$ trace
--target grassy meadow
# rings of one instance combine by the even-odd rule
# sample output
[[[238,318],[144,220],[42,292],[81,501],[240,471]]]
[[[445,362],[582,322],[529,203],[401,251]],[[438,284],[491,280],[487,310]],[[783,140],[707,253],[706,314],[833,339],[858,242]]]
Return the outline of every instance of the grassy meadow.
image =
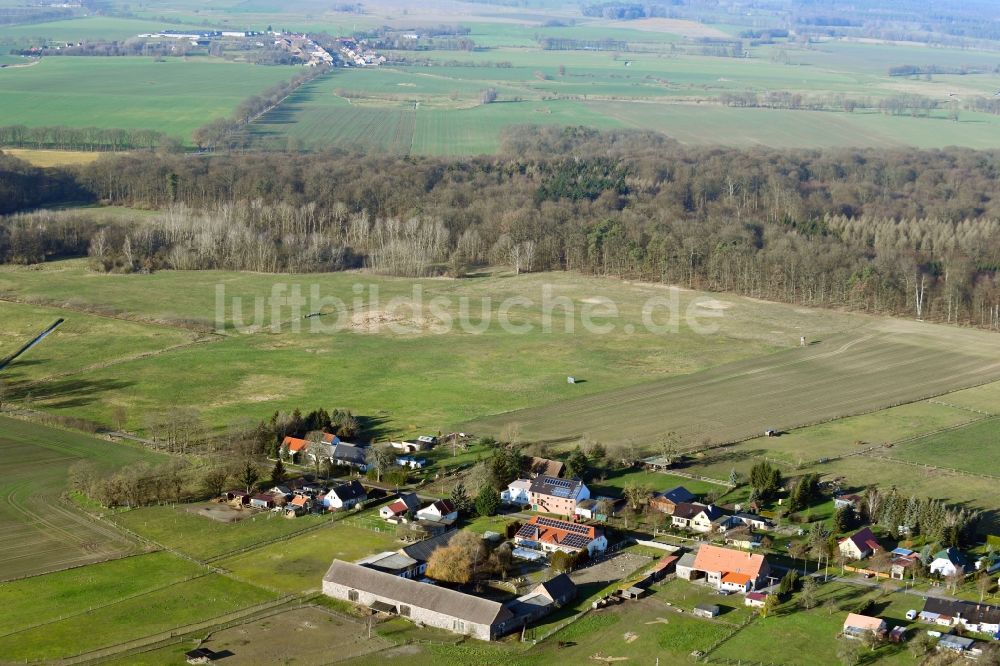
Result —
[[[845,334],[869,321],[867,317],[736,299],[721,302],[704,294],[562,273],[483,278],[406,280],[351,273],[297,276],[165,271],[150,275],[100,276],[89,274],[82,262],[57,262],[34,272],[0,270],[0,288],[18,296],[57,303],[71,292],[78,307],[99,310],[111,307],[127,318],[153,323],[188,320],[213,325],[217,284],[226,286],[227,317],[233,314],[233,296],[241,296],[246,311],[255,297],[269,295],[275,285],[300,284],[305,295],[316,285],[321,296],[337,296],[353,308],[354,284],[364,285],[365,302],[351,314],[309,320],[294,319],[289,309],[276,314],[284,324],[275,333],[269,307],[254,333],[236,332],[231,326],[217,339],[88,370],[86,380],[96,387],[88,404],[66,405],[44,399],[44,380],[38,386],[37,406],[102,422],[109,420],[109,403],[126,405],[132,428],[143,429],[143,411],[179,402],[198,408],[210,424],[220,427],[240,419],[265,417],[277,409],[344,407],[379,420],[385,434],[443,430],[450,425],[515,409],[621,388],[658,377],[675,377],[727,363],[765,356],[795,346],[802,330]],[[697,301],[712,307],[693,307],[702,322],[718,325],[717,334],[703,335],[684,325],[665,335],[643,327],[642,306],[655,296],[664,316],[672,298],[682,312]],[[595,317],[595,323],[613,325],[606,334],[589,334],[581,320],[583,308],[596,310],[601,298],[615,303],[620,315],[610,319]],[[531,326],[523,335],[511,335],[499,323],[499,312],[505,298],[528,298],[533,305],[510,309],[510,324]],[[542,302],[564,297],[571,300],[574,312],[567,325],[557,307],[546,329]],[[390,309],[393,297],[412,298],[414,288],[422,289],[424,308],[419,314],[404,305]],[[434,298],[446,299],[445,313],[454,319],[450,330],[427,309]],[[32,367],[38,379],[53,371],[49,363]],[[569,386],[564,378],[571,374],[585,381]],[[462,308],[469,314],[466,327],[459,323]],[[378,290],[378,303],[370,297],[372,287]]]

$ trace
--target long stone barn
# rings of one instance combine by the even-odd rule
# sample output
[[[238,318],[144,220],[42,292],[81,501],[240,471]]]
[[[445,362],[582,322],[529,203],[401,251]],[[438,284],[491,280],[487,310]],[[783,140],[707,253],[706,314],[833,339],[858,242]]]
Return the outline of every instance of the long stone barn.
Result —
[[[422,583],[335,559],[323,579],[323,594],[364,606],[376,611],[399,615],[415,622],[488,641],[519,628],[523,622],[518,622],[513,612],[500,603],[426,583]]]

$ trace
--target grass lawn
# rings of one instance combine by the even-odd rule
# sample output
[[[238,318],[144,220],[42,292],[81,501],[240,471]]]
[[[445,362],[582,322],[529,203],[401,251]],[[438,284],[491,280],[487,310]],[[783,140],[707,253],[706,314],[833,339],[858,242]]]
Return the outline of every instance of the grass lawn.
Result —
[[[654,492],[666,491],[681,485],[695,495],[701,496],[711,493],[721,494],[728,490],[727,486],[707,482],[666,473],[656,472],[621,470],[613,470],[603,478],[594,479],[587,484],[592,496],[605,495],[613,497],[620,497],[626,485],[632,484],[646,486]]]
[[[191,581],[184,582],[115,603],[74,617],[0,637],[0,652],[6,660],[52,659],[167,631],[177,627],[209,619],[272,599],[274,595],[263,590],[216,574],[211,574]]]
[[[151,506],[118,513],[113,516],[114,521],[149,539],[201,560],[220,556],[256,544],[303,530],[332,520],[332,515],[316,516],[309,515],[290,520],[279,514],[268,512],[259,512],[246,519],[233,523],[221,523],[188,511],[185,505],[171,506]]]
[[[981,417],[977,414],[931,401],[921,401],[874,412],[832,421],[790,431],[778,437],[758,437],[726,449],[737,456],[763,456],[795,466],[825,458],[850,454],[868,446],[892,442],[959,425]]]
[[[810,664],[835,666],[841,663],[837,656],[838,640],[846,614],[866,597],[875,598],[877,593],[858,587],[835,583],[829,583],[820,587],[818,597],[820,605],[810,610],[799,609],[794,599],[780,607],[778,614],[767,618],[759,619],[711,654],[713,658],[782,663],[798,663],[806,654]],[[906,610],[921,602],[919,598],[895,593],[889,597],[877,597],[875,609],[868,613],[887,619],[891,625],[909,623],[904,619]],[[913,664],[913,659],[904,646],[886,645],[876,652],[877,664]]]
[[[0,547],[0,580],[25,575],[31,575],[106,559],[135,551],[138,546],[113,527],[87,517],[73,505],[59,499],[66,490],[69,467],[81,461],[93,461],[101,470],[110,471],[132,463],[161,461],[163,456],[124,444],[116,444],[81,434],[0,416],[0,491],[4,500],[0,505],[0,529],[6,537]]]
[[[879,452],[894,459],[976,473],[1000,475],[1000,468],[996,464],[996,444],[1000,435],[1000,419],[986,419],[963,427],[909,441]]]
[[[335,558],[351,562],[375,553],[397,549],[403,545],[396,540],[394,526],[389,525],[381,533],[339,522],[285,541],[275,543],[217,562],[216,565],[231,572],[239,577],[282,592],[295,593],[318,590],[322,587],[322,578]]]
[[[11,611],[0,634],[5,636],[18,633],[28,628],[71,615],[86,614],[92,609],[112,604],[206,574],[205,568],[166,552],[155,552],[67,570],[7,583],[0,585],[0,602]]]

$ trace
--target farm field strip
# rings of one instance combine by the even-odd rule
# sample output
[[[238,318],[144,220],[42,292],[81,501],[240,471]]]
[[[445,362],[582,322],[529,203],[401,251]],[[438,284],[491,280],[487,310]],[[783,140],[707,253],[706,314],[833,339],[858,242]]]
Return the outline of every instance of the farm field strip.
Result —
[[[943,343],[941,330],[896,322],[890,325],[875,324],[867,331],[850,336],[837,336],[811,347],[733,364],[678,378],[673,378],[533,409],[498,415],[470,423],[468,428],[498,431],[508,423],[517,423],[526,439],[559,439],[584,435],[607,442],[629,438],[649,446],[665,430],[673,430],[693,444],[706,437],[717,443],[741,439],[768,428],[786,429],[935,396],[955,389],[1000,378],[1000,363],[990,361],[991,347],[1000,346],[988,333],[972,333],[963,352],[952,352],[945,343],[936,352],[926,346]],[[719,410],[720,400],[727,404],[727,410]]]
[[[0,69],[0,115],[6,124],[23,124],[29,126],[57,126],[154,129],[188,141],[194,129],[215,118],[227,116],[245,99],[280,81],[290,79],[295,71],[290,67],[262,67],[213,59],[170,60],[155,63],[150,58],[128,57],[89,58],[83,57],[50,57],[33,67]]]
[[[160,455],[86,436],[0,416],[0,498],[0,528],[11,537],[4,542],[0,562],[0,580],[35,574],[106,559],[133,552],[136,547],[132,540],[112,527],[86,516],[60,498],[67,489],[67,471],[77,461],[90,460],[105,470],[141,460],[160,460]]]

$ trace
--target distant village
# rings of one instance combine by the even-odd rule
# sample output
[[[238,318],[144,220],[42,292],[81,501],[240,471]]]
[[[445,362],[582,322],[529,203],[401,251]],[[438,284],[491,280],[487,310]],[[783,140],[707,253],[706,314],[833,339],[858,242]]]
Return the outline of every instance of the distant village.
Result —
[[[239,511],[272,512],[292,519],[309,513],[360,512],[366,509],[396,535],[400,548],[373,552],[354,562],[334,560],[322,580],[323,594],[358,607],[375,618],[403,617],[414,623],[489,641],[526,629],[578,597],[580,575],[636,545],[660,554],[636,571],[616,570],[618,582],[589,604],[595,613],[642,597],[664,581],[679,580],[725,598],[737,595],[745,606],[765,616],[807,579],[805,543],[813,539],[811,554],[821,560],[834,558],[845,575],[850,572],[862,586],[883,580],[906,581],[929,580],[937,589],[1000,571],[1000,554],[988,549],[975,556],[953,545],[928,553],[892,543],[864,521],[875,505],[874,488],[862,493],[837,492],[838,485],[819,490],[815,478],[805,477],[790,494],[828,492],[837,516],[858,526],[838,538],[826,534],[827,551],[800,527],[777,524],[757,499],[732,506],[719,505],[679,484],[643,493],[595,494],[581,478],[569,474],[566,461],[523,456],[519,474],[498,493],[498,505],[483,509],[457,491],[447,498],[393,487],[372,477],[373,466],[427,473],[434,457],[462,442],[463,449],[474,440],[462,432],[443,437],[430,435],[380,445],[380,459],[371,446],[345,442],[335,435],[323,432],[322,437],[283,437],[279,460],[293,468],[318,469],[321,464],[344,473],[336,482],[323,481],[313,474],[302,474],[271,487],[228,490],[219,500]],[[938,639],[937,648],[976,658],[986,641],[1000,638],[1000,607],[934,594],[914,598],[907,625],[891,624],[866,607],[844,613],[841,637],[875,645],[882,641],[905,642],[921,632]],[[516,594],[483,594],[466,585],[435,578],[434,557],[465,542],[510,563],[511,576],[523,581]],[[655,456],[634,462],[635,473],[677,479],[672,456]],[[503,531],[469,531],[470,522],[485,514],[508,518]],[[622,527],[621,517],[634,513],[640,505],[654,534]],[[699,603],[690,613],[709,622],[721,612],[718,603]]]
[[[186,42],[193,46],[208,46],[215,40],[238,40],[251,41],[255,46],[262,47],[272,45],[289,53],[308,67],[331,66],[356,67],[377,66],[385,63],[386,58],[367,46],[366,41],[343,37],[336,39],[334,45],[327,49],[305,34],[274,31],[263,32],[222,30],[202,31],[166,30],[156,33],[148,33],[137,35],[142,39],[177,40]]]

